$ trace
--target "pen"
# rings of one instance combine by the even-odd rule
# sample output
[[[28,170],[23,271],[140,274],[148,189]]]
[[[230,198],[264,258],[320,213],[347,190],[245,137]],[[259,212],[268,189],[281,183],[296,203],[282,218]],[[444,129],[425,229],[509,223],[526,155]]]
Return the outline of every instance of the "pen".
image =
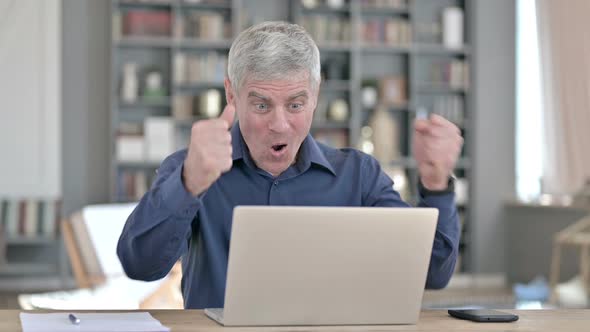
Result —
[[[80,323],[80,319],[74,315],[73,314],[69,314],[69,319],[71,323],[75,325],[79,325]]]

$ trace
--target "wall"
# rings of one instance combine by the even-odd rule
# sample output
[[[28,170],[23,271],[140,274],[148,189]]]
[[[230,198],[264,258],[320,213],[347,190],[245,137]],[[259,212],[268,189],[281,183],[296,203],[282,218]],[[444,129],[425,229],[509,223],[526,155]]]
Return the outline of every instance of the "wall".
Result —
[[[110,1],[64,0],[63,13],[63,117],[62,121],[63,131],[63,195],[64,213],[69,214],[88,204],[107,202],[109,190],[109,114],[110,30]]]
[[[474,76],[474,106],[477,111],[473,138],[472,157],[474,177],[473,189],[474,208],[475,214],[472,218],[474,224],[471,240],[474,251],[470,261],[475,273],[505,273],[505,249],[503,204],[508,199],[514,197],[515,189],[515,51],[516,25],[516,2],[512,0],[476,0],[472,3],[473,9],[472,22],[475,59],[473,66]]]
[[[61,162],[60,129],[61,106],[60,95],[61,85],[60,60],[61,46],[60,23],[61,10],[60,1],[4,1],[0,3],[0,99],[2,103],[0,110],[0,151],[2,151],[2,161],[0,165],[0,197],[28,198],[32,197],[55,198],[61,196]]]

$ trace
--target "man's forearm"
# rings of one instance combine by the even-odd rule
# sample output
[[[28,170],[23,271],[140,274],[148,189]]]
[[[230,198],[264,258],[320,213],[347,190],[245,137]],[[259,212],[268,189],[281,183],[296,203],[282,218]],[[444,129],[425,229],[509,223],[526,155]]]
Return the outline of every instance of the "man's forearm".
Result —
[[[446,194],[448,195],[433,197],[422,197],[419,205],[438,208],[439,214],[427,278],[426,284],[426,288],[438,289],[443,288],[447,285],[454,271],[458,255],[458,249],[460,238],[460,233],[459,220],[456,208],[454,204],[454,194]]]
[[[127,221],[119,240],[117,248],[117,254],[126,273],[131,279],[146,280],[154,280],[164,277],[186,249],[193,222],[200,206],[200,200],[187,193],[182,183],[182,164],[178,164],[182,156],[173,157],[163,163],[153,187],[144,196]]]

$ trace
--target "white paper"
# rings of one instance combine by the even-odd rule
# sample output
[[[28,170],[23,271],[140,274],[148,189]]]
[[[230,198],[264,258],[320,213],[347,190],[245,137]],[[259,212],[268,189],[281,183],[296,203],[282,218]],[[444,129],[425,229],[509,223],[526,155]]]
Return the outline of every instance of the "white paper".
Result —
[[[71,331],[80,332],[170,332],[169,328],[163,325],[150,314],[146,312],[112,313],[71,313],[80,319],[80,324],[76,325],[72,324],[68,317],[71,312],[59,313],[22,313],[21,311],[20,316],[23,332],[67,332]]]

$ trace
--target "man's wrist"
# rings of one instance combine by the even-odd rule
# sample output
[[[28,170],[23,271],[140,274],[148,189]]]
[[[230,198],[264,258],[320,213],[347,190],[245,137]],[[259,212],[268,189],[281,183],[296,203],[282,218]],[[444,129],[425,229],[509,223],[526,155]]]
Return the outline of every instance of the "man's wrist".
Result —
[[[419,177],[418,185],[418,189],[420,194],[425,195],[442,195],[450,193],[454,193],[454,178],[453,176],[449,176],[447,182],[446,188],[438,190],[434,190],[426,188],[422,182],[422,181]]]

